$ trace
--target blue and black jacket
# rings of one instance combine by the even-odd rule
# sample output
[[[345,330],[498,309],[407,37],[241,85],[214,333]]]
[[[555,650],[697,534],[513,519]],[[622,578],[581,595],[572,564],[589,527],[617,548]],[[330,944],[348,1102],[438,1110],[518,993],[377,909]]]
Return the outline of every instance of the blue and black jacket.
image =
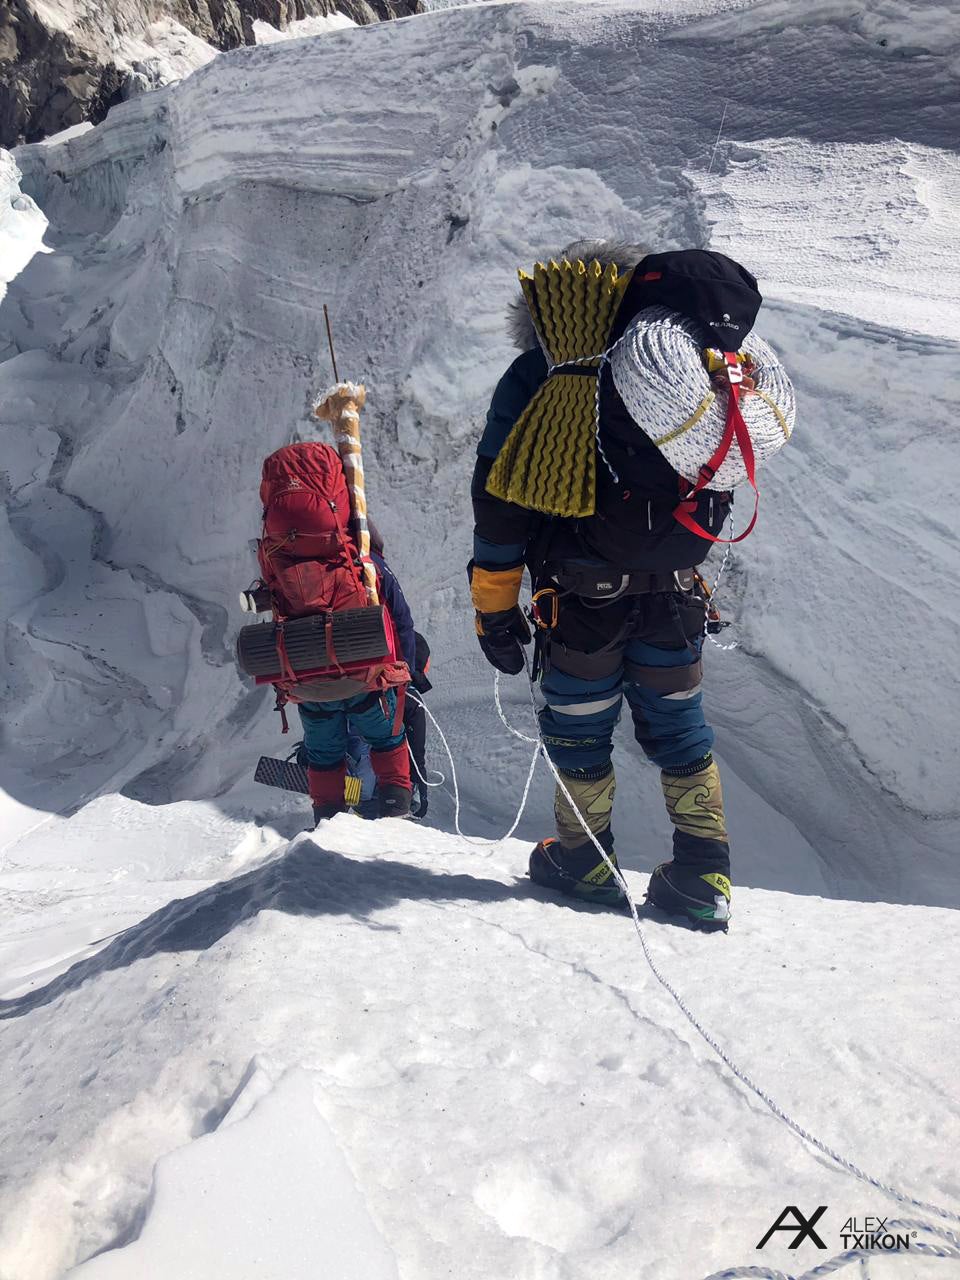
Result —
[[[407,665],[412,675],[416,670],[416,635],[412,615],[398,580],[380,553],[372,550],[371,557],[380,575],[384,601],[390,612],[395,626],[402,659]]]

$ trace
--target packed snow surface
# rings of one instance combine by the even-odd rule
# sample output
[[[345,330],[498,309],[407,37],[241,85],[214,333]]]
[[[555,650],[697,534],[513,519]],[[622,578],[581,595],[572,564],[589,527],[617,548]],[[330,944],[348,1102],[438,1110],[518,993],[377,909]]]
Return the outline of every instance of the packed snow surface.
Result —
[[[786,1205],[829,1207],[820,1224],[831,1255],[850,1216],[920,1217],[956,1229],[959,1222],[898,1204],[804,1144],[716,1055],[654,975],[627,917],[561,905],[522,878],[530,843],[550,828],[552,792],[542,765],[514,841],[472,844],[454,832],[451,769],[433,732],[430,763],[446,772],[425,826],[340,818],[305,836],[307,804],[250,781],[258,754],[287,752],[265,693],[240,682],[233,660],[237,591],[252,579],[260,459],[295,433],[313,435],[312,398],[332,381],[321,306],[331,309],[340,375],[367,385],[363,427],[369,504],[434,657],[430,702],[456,759],[464,831],[496,837],[514,821],[532,749],[505,732],[472,633],[464,567],[470,552],[469,476],[487,399],[512,354],[502,320],[516,272],[584,234],[723,249],[757,271],[766,300],[758,328],[792,372],[800,406],[794,440],[763,474],[760,528],[725,564],[720,600],[740,647],[707,653],[709,714],[717,727],[734,853],[734,916],[730,935],[706,937],[651,920],[643,924],[650,957],[723,1049],[803,1126],[883,1182],[956,1213],[958,1139],[956,690],[950,665],[960,613],[955,491],[960,274],[955,248],[960,21],[944,7],[903,3],[627,2],[481,5],[223,55],[181,83],[118,106],[101,127],[0,158],[0,423],[3,750],[0,754],[1,1274],[4,1280],[211,1275],[299,1277],[362,1275],[696,1280],[738,1263],[797,1273],[829,1256],[778,1233],[761,1255],[755,1246]],[[618,750],[617,847],[635,895],[670,846],[656,777],[623,732]],[[869,1280],[927,1274],[920,1250],[870,1259]],[[524,681],[502,682],[506,714],[526,733],[534,723]]]

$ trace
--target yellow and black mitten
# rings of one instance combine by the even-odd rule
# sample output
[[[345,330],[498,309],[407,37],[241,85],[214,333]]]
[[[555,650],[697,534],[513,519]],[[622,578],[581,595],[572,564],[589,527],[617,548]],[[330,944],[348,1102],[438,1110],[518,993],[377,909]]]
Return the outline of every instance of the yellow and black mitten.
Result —
[[[476,612],[475,621],[477,636],[484,655],[493,666],[505,674],[518,675],[524,668],[523,646],[531,642],[530,629],[518,603],[523,571],[523,565],[496,570],[480,568],[471,560],[468,569],[472,598]]]
[[[485,490],[494,497],[540,512],[565,518],[593,515],[596,497],[596,413],[597,379],[612,327],[633,271],[620,275],[615,264],[564,260],[536,264],[532,276],[519,272],[521,287],[550,368],[547,380],[539,387],[510,432],[489,472]]]

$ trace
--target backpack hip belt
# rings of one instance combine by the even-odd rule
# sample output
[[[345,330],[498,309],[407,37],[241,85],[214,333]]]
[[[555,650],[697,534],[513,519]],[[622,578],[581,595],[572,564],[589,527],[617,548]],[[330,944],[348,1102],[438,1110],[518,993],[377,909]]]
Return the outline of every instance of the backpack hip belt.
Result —
[[[696,577],[694,568],[679,569],[669,573],[623,572],[611,565],[568,562],[544,565],[544,574],[552,582],[557,584],[565,595],[573,595],[583,600],[609,603],[627,596],[672,592],[688,592],[694,587]]]

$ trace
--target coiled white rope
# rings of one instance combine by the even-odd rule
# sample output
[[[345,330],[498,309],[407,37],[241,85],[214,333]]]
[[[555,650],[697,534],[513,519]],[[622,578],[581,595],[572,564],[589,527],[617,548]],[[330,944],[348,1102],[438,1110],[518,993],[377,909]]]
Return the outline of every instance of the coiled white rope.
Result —
[[[717,394],[705,365],[697,327],[677,313],[658,307],[642,309],[608,355],[614,384],[631,418],[674,468],[689,481],[696,482],[701,466],[713,456],[724,435],[728,391]],[[752,332],[744,339],[726,337],[722,329],[717,336],[718,346],[735,341],[752,359],[753,394],[741,396],[741,411],[746,422],[757,463],[762,463],[786,444],[795,424],[796,408],[793,386],[775,353],[764,340]],[[746,480],[746,468],[739,448],[731,448],[710,483],[710,489],[729,490]]]

